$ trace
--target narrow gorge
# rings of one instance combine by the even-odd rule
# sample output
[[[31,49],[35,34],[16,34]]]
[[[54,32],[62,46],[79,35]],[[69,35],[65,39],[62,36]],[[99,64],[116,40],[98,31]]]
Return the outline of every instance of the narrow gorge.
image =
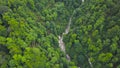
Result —
[[[66,54],[66,56],[67,60],[70,61],[70,57],[69,54],[66,53],[65,43],[63,41],[63,35],[67,35],[69,33],[70,27],[72,20],[72,18],[75,12],[75,10],[74,10],[70,18],[69,19],[68,25],[67,26],[65,30],[65,32],[61,33],[63,34],[58,36],[59,39],[58,44],[59,42],[59,46],[61,50],[62,51]]]

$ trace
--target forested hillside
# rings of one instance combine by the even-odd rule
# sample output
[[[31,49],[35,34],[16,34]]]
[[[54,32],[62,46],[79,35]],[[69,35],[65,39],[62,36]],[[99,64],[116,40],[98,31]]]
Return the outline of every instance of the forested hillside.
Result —
[[[118,0],[85,0],[82,2],[83,0],[0,0],[0,68],[120,68],[120,18],[120,1]],[[59,44],[59,40],[58,36],[62,36],[65,48],[65,52],[62,51]],[[69,30],[67,34],[64,34],[65,30],[69,27]],[[68,54],[70,58],[70,60],[68,60],[66,54]]]

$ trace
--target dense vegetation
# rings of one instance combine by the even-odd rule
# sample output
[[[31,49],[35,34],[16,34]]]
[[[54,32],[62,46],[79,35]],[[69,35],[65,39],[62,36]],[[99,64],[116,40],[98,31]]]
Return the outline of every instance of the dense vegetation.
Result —
[[[120,68],[120,18],[120,5],[119,7],[120,1],[118,0],[86,0],[82,4],[82,0],[0,0],[0,68],[75,68],[79,67],[84,68]],[[58,42],[58,35],[61,35],[64,31],[68,23],[69,19],[73,13],[73,11],[75,11],[74,16],[73,14],[71,26],[69,34],[65,35],[64,36],[64,40],[66,47],[66,52],[70,55],[71,59],[71,61],[66,60],[66,55],[60,50]]]
[[[67,35],[64,37],[64,41],[66,44],[67,53],[71,56],[72,61],[74,61],[77,65],[82,67],[83,68],[88,68],[92,67],[97,68],[120,68],[120,32],[120,18],[119,20],[120,14],[120,1],[118,0],[89,0],[89,2],[86,2],[82,4],[78,10],[77,9],[75,16],[74,14],[73,22],[71,25],[71,29],[69,35]]]

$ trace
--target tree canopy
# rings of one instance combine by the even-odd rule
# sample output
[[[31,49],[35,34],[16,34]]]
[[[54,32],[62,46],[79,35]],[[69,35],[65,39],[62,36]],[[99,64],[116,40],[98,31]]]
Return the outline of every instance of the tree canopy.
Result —
[[[119,7],[120,1],[118,0],[85,0],[83,3],[82,0],[4,0],[0,0],[0,68],[79,68],[77,67],[84,68],[120,68],[120,36],[120,5]],[[71,61],[67,61],[66,54],[60,50],[58,41],[59,41],[58,35],[62,35],[62,34],[65,30],[70,18],[73,13],[73,16],[71,22],[71,26],[70,30],[68,34],[64,34],[63,39],[66,49],[66,53],[70,55]]]

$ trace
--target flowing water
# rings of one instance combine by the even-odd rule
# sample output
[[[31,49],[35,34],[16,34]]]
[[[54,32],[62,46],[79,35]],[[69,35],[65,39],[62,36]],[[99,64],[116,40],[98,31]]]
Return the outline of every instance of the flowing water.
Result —
[[[63,41],[63,35],[66,34],[68,34],[70,29],[71,19],[71,17],[67,26],[67,28],[66,28],[64,33],[63,32],[61,37],[60,35],[58,36],[59,40],[59,46],[62,52],[63,51],[66,55],[66,57],[68,61],[70,61],[70,57],[69,54],[66,54],[65,45]]]
[[[72,18],[77,9],[75,9],[72,14],[70,18],[69,17],[69,21],[66,29],[65,28],[65,32],[61,33],[63,34],[58,36],[59,39],[58,44],[59,42],[59,46],[62,52],[63,51],[64,52],[68,61],[70,61],[70,57],[68,53],[67,55],[65,48],[66,50],[65,45],[65,43],[63,41],[63,35],[66,34],[67,35],[69,33],[70,27],[72,20]],[[81,1],[84,2],[84,0]],[[80,68],[79,66],[78,68]]]
[[[69,19],[69,20],[66,30],[65,28],[65,33],[64,31],[60,37],[60,35],[58,36],[59,40],[59,46],[62,52],[63,51],[66,55],[66,57],[68,61],[70,61],[70,57],[68,53],[67,55],[65,48],[66,50],[65,45],[65,43],[63,41],[63,36],[64,34],[68,34],[70,29],[71,21],[72,23],[72,18],[75,12],[75,11],[74,9],[73,13]]]

